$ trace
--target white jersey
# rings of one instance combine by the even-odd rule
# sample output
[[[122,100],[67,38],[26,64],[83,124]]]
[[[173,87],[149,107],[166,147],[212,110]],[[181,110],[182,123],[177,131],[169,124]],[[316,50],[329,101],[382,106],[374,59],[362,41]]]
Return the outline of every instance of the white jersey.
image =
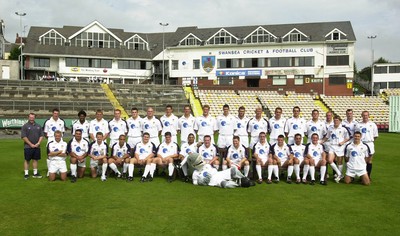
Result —
[[[234,117],[236,118],[235,125],[235,130],[234,135],[237,136],[248,136],[247,127],[248,123],[250,119],[248,117],[244,116],[241,120],[239,117]]]
[[[203,160],[210,161],[215,157],[219,155],[217,147],[214,145],[212,144],[207,148],[204,144],[199,147],[198,152],[203,158]]]
[[[165,115],[163,115],[160,119],[162,126],[162,135],[165,136],[163,135],[167,132],[171,132],[172,137],[177,135],[178,125],[178,117],[177,117],[173,114],[172,113],[169,117]]]
[[[355,131],[358,131],[362,133],[361,141],[366,143],[370,142],[374,142],[375,138],[378,137],[378,130],[376,124],[373,122],[369,121],[366,123],[361,122],[355,125]]]
[[[308,140],[307,143],[310,143],[312,138],[313,133],[314,134],[318,134],[319,140],[322,140],[326,134],[327,132],[326,126],[324,122],[320,120],[319,120],[316,122],[312,121],[314,120],[309,120],[306,124],[306,131]]]
[[[351,136],[353,136],[355,131],[355,127],[358,122],[355,120],[350,121],[350,122],[346,120],[343,120],[342,123],[342,125],[346,127],[349,131]]]
[[[45,132],[49,140],[47,141],[52,141],[54,138],[54,133],[57,131],[61,131],[63,134],[65,131],[65,123],[63,119],[59,118],[56,120],[53,119],[53,117],[51,117],[44,122],[44,127],[43,125],[44,130],[44,134]]]
[[[145,132],[149,133],[151,139],[152,138],[158,138],[159,134],[159,133],[162,129],[162,126],[160,120],[155,117],[152,117],[150,120],[148,117],[144,117],[142,120],[142,131]]]
[[[191,115],[187,118],[183,115],[183,116],[179,118],[178,123],[178,130],[180,130],[181,136],[181,144],[187,142],[188,135],[192,133],[194,135],[196,134],[194,130],[195,122],[196,119]]]
[[[308,143],[306,146],[304,153],[305,156],[309,155],[314,159],[316,166],[318,163],[322,158],[322,156],[325,150],[324,151],[324,146],[318,143],[317,145],[311,144],[313,143]]]
[[[210,115],[209,115],[206,117],[202,116],[196,117],[195,122],[194,130],[197,130],[199,136],[203,136],[208,135],[213,136],[214,132],[214,131],[218,130],[216,119]]]
[[[133,117],[128,118],[126,122],[128,127],[128,137],[132,137],[134,138],[141,137],[142,133],[142,118],[138,116],[135,120]]]
[[[293,153],[294,158],[295,158],[299,159],[300,163],[304,160],[305,155],[305,151],[306,145],[302,144],[298,145],[296,144],[292,144],[291,146]]]
[[[78,120],[76,121],[75,121],[72,127],[72,132],[71,130],[72,135],[75,135],[75,131],[77,130],[81,130],[82,132],[82,138],[89,138],[89,129],[90,125],[88,121],[86,119],[83,124]]]
[[[345,156],[349,158],[348,162],[347,163],[347,167],[348,169],[357,170],[365,170],[366,168],[366,163],[365,158],[371,156],[370,150],[368,146],[366,144],[362,143],[361,143],[357,145],[352,142],[347,145],[345,149]]]
[[[298,117],[300,118],[291,117],[286,121],[284,130],[286,134],[287,132],[289,138],[294,138],[295,134],[301,134],[302,136],[303,137],[306,132],[306,121],[302,118]]]
[[[247,130],[253,138],[254,137],[258,137],[260,132],[264,132],[267,134],[269,130],[269,124],[266,118],[260,118],[260,120],[258,120],[254,117],[255,118],[250,119],[248,123]]]
[[[286,118],[281,117],[278,121],[275,117],[271,117],[269,120],[270,130],[270,139],[277,139],[279,135],[285,135],[284,133],[284,129],[286,121]]]
[[[253,154],[257,154],[259,158],[263,160],[263,162],[266,162],[268,159],[269,155],[271,152],[271,145],[267,142],[264,143],[266,144],[260,144],[262,143],[258,142],[253,146],[252,152]]]
[[[331,127],[335,126],[334,125],[334,124],[333,120],[329,122],[328,122],[325,120],[324,122],[327,130]]]
[[[108,146],[105,142],[101,142],[99,145],[96,140],[90,144],[88,152],[90,155],[99,156],[104,156],[102,155],[108,156],[108,152],[109,152]]]
[[[236,128],[236,120],[233,115],[228,114],[230,115],[226,116],[222,115],[217,116],[216,121],[217,119],[217,127],[219,131],[219,135],[233,135],[234,131]]]
[[[109,156],[114,156],[118,158],[123,158],[125,154],[129,154],[130,157],[131,153],[131,148],[126,142],[122,147],[118,144],[120,143],[118,142],[114,144],[111,149],[111,155]]]
[[[282,165],[286,160],[288,160],[291,154],[292,156],[293,154],[293,152],[291,148],[288,144],[284,143],[282,147],[279,146],[277,142],[276,144],[272,145],[271,148],[271,154],[274,155],[276,155],[280,160]]]
[[[57,142],[54,140],[55,141],[50,141],[47,145],[47,153],[54,152],[62,150],[62,153],[66,153],[67,151],[67,143],[62,140],[59,141],[61,142]],[[54,157],[49,157],[49,159],[54,160],[65,160],[66,158],[67,157],[56,156],[52,156]]]
[[[156,146],[151,142],[146,143],[140,142],[136,144],[133,151],[134,155],[138,155],[140,160],[142,160],[146,158],[151,154],[154,153],[152,154],[156,155]]]
[[[118,120],[118,121],[114,119],[110,120],[109,123],[110,136],[108,137],[112,140],[118,140],[120,135],[125,135],[128,131],[128,129],[127,122],[123,119]]]
[[[166,142],[164,142],[160,144],[157,149],[157,154],[164,158],[171,155],[178,154],[179,154],[180,150],[180,148],[178,144],[174,142],[170,142],[168,145]]]
[[[242,160],[248,158],[247,148],[243,145],[241,145],[237,148],[233,146],[235,145],[231,145],[227,150],[227,154],[226,158],[230,158],[233,164],[238,165],[239,165]]]
[[[82,138],[80,142],[79,142],[74,138],[73,138],[68,142],[67,147],[67,152],[70,156],[70,153],[74,153],[79,156],[84,155],[85,153],[87,154],[89,150],[89,141],[86,139]]]
[[[108,123],[105,119],[101,119],[99,122],[97,119],[95,119],[90,122],[89,134],[91,134],[95,137],[97,132],[101,132],[104,136],[108,134],[109,134],[110,130],[109,129]]]
[[[333,126],[329,128],[327,134],[328,141],[330,145],[338,145],[346,139],[349,139],[350,137],[350,132],[345,127],[341,126],[340,126],[336,128]]]
[[[193,142],[195,143],[190,144],[186,142],[181,145],[181,150],[180,154],[184,157],[186,157],[191,153],[197,153],[197,143]]]

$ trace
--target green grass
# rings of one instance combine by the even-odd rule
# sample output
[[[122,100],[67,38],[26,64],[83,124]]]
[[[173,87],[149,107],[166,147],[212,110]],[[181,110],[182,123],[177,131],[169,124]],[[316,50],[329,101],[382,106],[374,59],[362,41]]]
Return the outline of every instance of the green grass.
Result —
[[[133,183],[111,179],[105,182],[87,176],[74,184],[60,181],[50,182],[46,179],[23,179],[23,146],[21,140],[0,140],[0,171],[1,201],[0,210],[2,217],[0,224],[0,235],[161,235],[306,235],[394,235],[400,232],[400,205],[399,154],[396,147],[397,142],[400,138],[400,134],[381,134],[376,143],[377,152],[374,159],[373,180],[372,185],[368,187],[358,184],[346,185],[329,181],[328,186],[290,185],[283,183],[268,185],[264,184],[246,189],[225,189],[195,186],[176,181],[169,185],[164,177],[156,177],[152,183],[139,183],[137,175]],[[43,154],[39,169],[45,175],[45,160]]]

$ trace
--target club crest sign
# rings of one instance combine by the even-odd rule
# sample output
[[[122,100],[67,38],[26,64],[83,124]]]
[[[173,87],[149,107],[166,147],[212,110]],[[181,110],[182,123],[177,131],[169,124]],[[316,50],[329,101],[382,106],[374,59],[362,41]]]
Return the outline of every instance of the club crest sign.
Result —
[[[202,64],[203,70],[207,72],[208,73],[209,73],[214,69],[215,65],[215,56],[202,56]]]

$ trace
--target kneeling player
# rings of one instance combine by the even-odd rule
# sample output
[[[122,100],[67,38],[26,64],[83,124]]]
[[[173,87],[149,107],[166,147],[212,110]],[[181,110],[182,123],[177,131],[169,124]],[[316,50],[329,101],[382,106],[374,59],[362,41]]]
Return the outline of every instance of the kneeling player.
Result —
[[[260,132],[259,137],[259,141],[253,146],[253,150],[252,151],[253,155],[256,160],[256,169],[258,176],[257,184],[261,184],[263,180],[262,177],[262,167],[266,168],[268,163],[269,158],[272,162],[271,148],[270,144],[267,142],[266,137],[266,133],[264,132]],[[268,170],[269,180],[272,175],[273,167],[273,165],[269,165],[271,166],[268,166]]]
[[[274,173],[276,177],[276,182],[279,182],[279,169],[285,169],[287,168],[288,175],[287,176],[287,183],[291,184],[291,177],[293,173],[293,152],[291,148],[288,144],[285,143],[283,135],[279,135],[277,141],[278,142],[271,146],[271,151],[272,157],[277,163],[277,165],[274,165]]]
[[[353,142],[348,144],[345,149],[345,158],[347,162],[347,167],[345,179],[345,183],[348,184],[352,182],[352,178],[359,177],[361,178],[362,184],[366,185],[370,185],[370,181],[367,170],[366,165],[366,158],[371,156],[369,147],[365,144],[360,141],[362,136],[361,132],[357,131],[354,134],[354,138]]]
[[[315,185],[315,168],[319,169],[320,171],[320,184],[322,185],[326,185],[325,177],[326,169],[326,156],[323,145],[322,146],[319,142],[319,137],[317,133],[313,134],[311,138],[312,138],[311,142],[306,145],[305,151],[305,155],[308,160],[309,160],[310,164],[310,170],[309,168],[311,179],[311,185]]]
[[[305,146],[302,142],[302,138],[301,134],[295,134],[294,139],[295,143],[291,145],[291,146],[293,153],[294,158],[293,161],[294,165],[294,170],[296,177],[296,182],[298,185],[301,181],[300,180],[300,168],[303,167],[303,178],[302,182],[306,184],[306,179],[309,167],[309,162],[307,158],[305,160],[304,157]]]
[[[125,176],[127,171],[131,156],[131,148],[126,142],[126,136],[122,134],[122,135],[119,136],[118,142],[115,143],[112,147],[111,152],[111,156],[108,160],[108,164],[109,166],[114,172],[117,176],[117,178],[121,178],[121,173],[118,169],[118,167],[123,166],[123,175]]]
[[[49,163],[49,179],[50,181],[54,181],[56,177],[56,173],[60,171],[60,176],[62,181],[65,181],[67,177],[67,172],[66,161],[65,161],[67,154],[66,155],[67,147],[67,143],[62,140],[62,132],[60,131],[55,131],[54,134],[54,141],[50,141],[47,146],[47,150]]]
[[[233,145],[229,146],[227,150],[226,162],[230,169],[231,168],[237,168],[239,171],[243,166],[244,170],[244,174],[246,178],[247,177],[249,172],[250,167],[249,165],[247,149],[245,146],[240,144],[240,140],[239,136],[234,136],[233,139]]]
[[[82,137],[82,130],[78,129],[79,130],[75,130],[75,133],[74,138],[69,141],[67,145],[67,153],[69,154],[70,158],[71,178],[71,182],[73,183],[77,181],[77,177],[82,178],[83,178],[86,166],[86,157],[88,153],[89,145],[89,141],[83,138]]]
[[[156,167],[156,164],[152,164],[153,158],[154,157],[156,153],[156,149],[155,145],[151,142],[150,141],[150,134],[146,132],[142,134],[142,141],[136,144],[133,153],[134,158],[131,158],[130,163],[128,169],[129,172],[128,181],[132,181],[133,179],[134,165],[137,164],[135,165],[145,166],[145,169],[141,178],[140,182],[145,182],[147,175],[150,173],[152,166]]]
[[[103,141],[103,133],[101,132],[97,132],[96,135],[96,141],[92,142],[90,145],[88,153],[89,153],[90,161],[91,176],[92,178],[96,178],[98,174],[100,165],[102,165],[101,172],[102,173],[101,178],[102,181],[106,181],[106,173],[108,165],[107,162],[108,149],[108,145]]]

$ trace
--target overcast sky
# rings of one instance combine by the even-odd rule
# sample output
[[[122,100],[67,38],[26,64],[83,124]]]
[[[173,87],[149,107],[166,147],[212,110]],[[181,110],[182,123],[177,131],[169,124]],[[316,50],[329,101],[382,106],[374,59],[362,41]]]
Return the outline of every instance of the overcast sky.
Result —
[[[175,31],[177,27],[188,26],[196,26],[200,28],[272,24],[301,23],[332,21],[351,21],[357,39],[356,46],[356,62],[359,70],[371,63],[371,40],[366,37],[377,35],[377,38],[373,40],[373,47],[375,51],[375,58],[382,57],[392,62],[400,62],[400,0],[394,0],[289,0],[173,0],[10,0],[0,0],[0,19],[4,19],[5,25],[6,39],[14,42],[16,33],[21,32],[19,17],[14,12],[27,13],[22,19],[22,23],[26,28],[26,35],[30,26],[60,27],[64,25],[85,26],[96,19],[107,28],[119,28],[129,32],[161,32],[162,28],[159,23],[170,23],[165,31]]]

